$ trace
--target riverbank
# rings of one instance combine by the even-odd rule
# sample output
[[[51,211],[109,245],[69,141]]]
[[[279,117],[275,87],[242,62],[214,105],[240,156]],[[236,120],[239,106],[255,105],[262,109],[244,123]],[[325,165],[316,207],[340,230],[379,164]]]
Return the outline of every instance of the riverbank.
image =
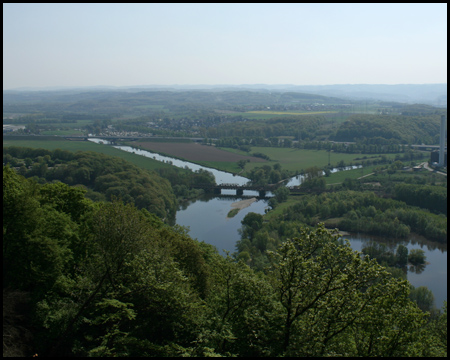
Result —
[[[139,149],[135,147],[127,146],[114,146],[115,148],[129,152],[159,161],[169,164],[171,164],[167,166],[174,166],[185,169],[187,168],[194,172],[202,169],[213,173],[215,180],[217,184],[231,184],[243,185],[247,183],[249,179],[237,175],[233,173],[223,171],[213,168],[197,164],[192,162],[179,159],[162,155],[145,150]]]

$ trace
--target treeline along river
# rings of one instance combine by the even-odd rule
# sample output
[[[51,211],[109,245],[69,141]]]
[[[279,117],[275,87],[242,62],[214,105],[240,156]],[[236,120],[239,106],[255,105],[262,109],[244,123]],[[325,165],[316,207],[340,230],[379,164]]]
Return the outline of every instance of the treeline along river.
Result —
[[[241,221],[250,211],[263,215],[268,207],[268,199],[258,199],[245,208],[239,211],[237,215],[231,218],[227,217],[228,212],[232,209],[231,204],[245,198],[258,196],[258,191],[244,190],[243,196],[237,197],[235,190],[228,190],[222,189],[222,195],[205,195],[195,200],[187,202],[180,206],[176,215],[176,224],[189,228],[189,233],[192,238],[214,245],[220,252],[227,251],[231,253],[236,252],[235,245],[240,238]],[[403,244],[410,250],[419,248],[425,251],[427,264],[423,270],[409,268],[407,274],[408,281],[415,287],[426,286],[434,293],[436,307],[441,307],[447,299],[447,245],[429,241],[422,237],[413,234],[406,240],[395,240],[357,234],[343,236],[348,239],[353,249],[359,251],[364,247],[372,243],[382,243],[395,251],[398,244]],[[113,146],[118,149],[154,159],[159,161],[168,162],[175,166],[183,168],[187,167],[194,171],[201,169],[213,172],[217,184],[230,184],[245,185],[250,179],[196,164],[127,146]],[[301,183],[302,176],[291,178],[287,186],[293,186]],[[97,143],[109,144],[106,140],[97,139],[89,139]],[[268,191],[267,196],[273,196]]]

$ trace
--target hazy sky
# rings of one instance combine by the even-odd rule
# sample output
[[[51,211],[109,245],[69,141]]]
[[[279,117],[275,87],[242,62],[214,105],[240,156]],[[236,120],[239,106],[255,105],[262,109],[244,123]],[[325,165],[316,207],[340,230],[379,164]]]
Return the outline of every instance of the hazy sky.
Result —
[[[192,84],[285,84],[308,85],[345,84],[418,84],[447,82],[447,4],[413,4],[3,4],[3,89],[26,87],[110,85],[114,86]]]

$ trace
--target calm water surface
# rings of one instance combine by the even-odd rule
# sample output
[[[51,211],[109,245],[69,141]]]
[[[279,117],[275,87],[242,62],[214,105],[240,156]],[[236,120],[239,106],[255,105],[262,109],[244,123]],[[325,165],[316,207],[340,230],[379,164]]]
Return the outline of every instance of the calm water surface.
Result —
[[[407,277],[408,280],[414,287],[425,286],[433,292],[435,299],[435,304],[439,309],[447,299],[447,245],[429,241],[419,235],[411,234],[408,240],[400,241],[371,236],[360,234],[344,235],[343,237],[348,239],[353,250],[361,251],[363,247],[367,246],[374,242],[386,244],[389,250],[395,251],[399,244],[405,245],[409,251],[413,249],[422,249],[425,253],[427,264],[422,271],[417,271],[412,267],[408,266]]]
[[[228,212],[232,209],[231,204],[240,198],[214,197],[206,197],[200,200],[187,204],[176,213],[176,223],[190,228],[189,236],[213,245],[223,254],[223,249],[232,253],[236,251],[235,244],[240,238],[239,231],[242,219],[250,212],[263,214],[268,207],[267,200],[259,200],[241,211],[233,218],[227,218]],[[407,272],[407,279],[414,287],[425,286],[434,293],[436,307],[442,307],[443,301],[447,299],[447,245],[428,241],[424,238],[413,234],[408,240],[398,241],[358,234],[343,236],[348,239],[353,250],[359,251],[373,242],[385,243],[394,253],[399,243],[404,245],[409,249],[423,249],[425,253],[427,263],[423,271],[416,273],[415,269],[409,268]]]
[[[243,198],[229,197],[206,196],[201,199],[194,202],[189,202],[187,206],[179,210],[176,215],[176,224],[189,227],[190,231],[189,233],[191,237],[196,239],[213,245],[223,254],[223,250],[231,252],[230,254],[236,251],[235,247],[236,241],[240,239],[240,235],[238,231],[241,226],[241,222],[245,216],[250,212],[264,214],[266,208],[268,207],[266,199],[261,199],[254,202],[248,207],[239,211],[237,215],[231,218],[227,217],[228,212],[232,209],[231,204],[241,200]]]

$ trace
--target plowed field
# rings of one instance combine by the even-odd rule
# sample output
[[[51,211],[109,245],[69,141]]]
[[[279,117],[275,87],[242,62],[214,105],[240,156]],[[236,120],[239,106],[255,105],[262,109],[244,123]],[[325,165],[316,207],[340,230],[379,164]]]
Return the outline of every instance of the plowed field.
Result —
[[[192,161],[212,161],[235,162],[248,159],[252,162],[265,162],[265,160],[260,158],[235,154],[209,146],[194,143],[146,142],[136,142],[136,144],[142,148],[147,150],[166,154]]]

